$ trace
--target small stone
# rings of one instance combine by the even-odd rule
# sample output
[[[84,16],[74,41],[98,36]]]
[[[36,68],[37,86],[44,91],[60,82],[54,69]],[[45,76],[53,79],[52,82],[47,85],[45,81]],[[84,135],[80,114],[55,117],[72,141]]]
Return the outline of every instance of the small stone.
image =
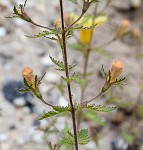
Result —
[[[4,27],[0,27],[0,38],[4,37],[6,34],[6,29]]]
[[[0,136],[0,144],[2,142],[6,142],[8,139],[8,135],[3,133],[1,133]]]
[[[3,143],[1,144],[0,145],[0,150],[10,150],[10,148],[8,144],[7,143]]]
[[[20,97],[21,98],[16,98],[14,101],[14,105],[17,107],[21,107],[25,106],[26,102],[24,98]]]
[[[32,141],[38,144],[42,143],[43,142],[44,134],[43,132],[39,131],[35,131],[33,135],[32,136]]]
[[[128,145],[124,140],[124,139],[120,137],[116,139],[112,142],[112,146],[113,150],[127,150],[128,146]]]
[[[133,8],[137,8],[141,6],[142,1],[140,0],[131,0],[131,5]]]
[[[8,128],[11,130],[15,130],[16,129],[16,125],[12,125]]]

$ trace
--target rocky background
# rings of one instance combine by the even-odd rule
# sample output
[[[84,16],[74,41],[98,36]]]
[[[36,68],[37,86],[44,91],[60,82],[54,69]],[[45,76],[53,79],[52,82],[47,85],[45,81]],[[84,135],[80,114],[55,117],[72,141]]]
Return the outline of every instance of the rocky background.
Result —
[[[51,82],[60,82],[60,78],[61,74],[54,70],[54,66],[49,58],[49,54],[59,59],[62,59],[58,45],[54,42],[43,38],[35,39],[30,39],[23,35],[29,35],[36,34],[42,30],[19,19],[7,19],[3,16],[10,16],[12,13],[13,6],[24,2],[21,0],[0,0],[0,82],[0,150],[48,150],[48,140],[55,144],[62,135],[56,136],[50,133],[44,134],[43,130],[48,130],[47,124],[51,124],[54,130],[63,130],[67,121],[70,125],[71,123],[70,116],[64,117],[60,117],[56,120],[38,121],[39,115],[41,112],[50,110],[50,108],[46,106],[35,98],[33,98],[31,94],[18,94],[15,89],[22,87],[21,83],[22,79],[21,75],[21,71],[24,67],[28,66],[32,68],[38,76],[42,75],[46,70],[46,75],[41,86],[42,91],[47,99],[47,101],[53,104],[67,105],[67,99],[55,88],[53,89]],[[140,84],[142,83],[143,71],[142,72],[143,62],[142,57],[143,51],[142,44],[138,45],[133,39],[128,36],[127,37],[117,41],[107,46],[102,47],[113,56],[111,58],[102,56],[98,53],[93,53],[90,58],[89,64],[89,71],[94,71],[95,73],[92,78],[93,82],[89,86],[86,92],[85,99],[90,97],[91,98],[98,93],[104,82],[99,73],[102,63],[108,69],[113,59],[121,59],[125,64],[124,76],[126,76],[126,85],[121,89],[117,87],[113,89],[115,96],[117,97],[123,102],[136,104],[140,90]],[[137,129],[138,131],[142,132],[142,136],[138,137],[135,141],[132,147],[120,136],[120,133],[129,129],[128,126],[132,123],[133,117],[132,115],[127,116],[123,111],[115,111],[109,114],[101,114],[101,118],[105,121],[107,125],[103,127],[101,127],[87,121],[83,122],[82,126],[95,131],[95,136],[99,130],[99,148],[94,142],[90,142],[87,146],[81,146],[80,150],[127,150],[143,150],[143,123],[140,118],[135,121],[135,126],[132,127]],[[141,0],[114,0],[105,11],[109,19],[104,25],[95,32],[94,40],[93,44],[99,46],[111,40],[116,31],[116,28],[120,23],[122,19],[129,19],[131,22],[131,28],[140,28],[143,32],[143,19],[142,15],[143,11],[143,5]],[[54,0],[50,1],[46,0],[29,0],[27,4],[27,11],[31,18],[42,25],[53,26],[53,21],[59,17],[59,0]],[[78,71],[82,70],[83,63],[83,59],[80,53],[69,48],[68,50],[69,62],[77,64],[76,70]],[[69,2],[64,2],[65,12],[72,12],[79,13],[78,7]],[[79,97],[80,90],[78,84],[73,84],[73,91],[74,99],[76,102]],[[98,11],[101,11],[106,2],[101,0],[99,4]],[[108,96],[108,94],[102,98],[104,104],[106,96]],[[101,99],[96,103],[101,105]],[[71,43],[75,41],[73,40],[68,42]]]

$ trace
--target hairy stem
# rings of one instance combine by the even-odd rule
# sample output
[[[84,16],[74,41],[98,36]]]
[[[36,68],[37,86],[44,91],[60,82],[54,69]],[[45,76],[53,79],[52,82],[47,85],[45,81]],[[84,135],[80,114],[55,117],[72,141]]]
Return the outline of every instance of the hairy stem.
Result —
[[[63,0],[60,0],[60,9],[61,13],[62,29],[62,37],[63,47],[62,45],[63,49],[63,56],[65,68],[65,73],[67,78],[69,78],[68,62],[67,57],[66,41],[66,33],[64,24],[64,20],[63,7]],[[71,87],[69,82],[67,82],[68,92],[69,98],[71,109],[72,119],[73,125],[74,135],[75,145],[75,149],[78,150],[78,144],[77,133],[76,122],[75,111],[72,98]]]

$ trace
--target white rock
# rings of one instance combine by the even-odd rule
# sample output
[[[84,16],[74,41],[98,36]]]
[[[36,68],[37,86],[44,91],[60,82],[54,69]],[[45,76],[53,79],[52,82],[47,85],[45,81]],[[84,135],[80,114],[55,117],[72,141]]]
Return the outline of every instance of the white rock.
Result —
[[[0,150],[10,150],[10,146],[6,143],[2,143],[1,145],[0,143]]]
[[[14,105],[18,107],[23,107],[26,103],[25,99],[21,97],[19,98],[14,99]]]
[[[8,135],[3,133],[1,133],[0,136],[0,142],[6,142],[8,139]]]
[[[46,128],[48,124],[47,120],[41,120],[40,123],[40,127],[42,128]]]
[[[6,29],[4,27],[0,27],[0,38],[4,37],[6,34]]]
[[[142,0],[131,0],[131,6],[135,8],[136,8],[140,7],[142,2],[140,1]]]
[[[35,131],[33,135],[32,134],[32,139],[31,140],[36,143],[38,144],[42,143],[44,139],[43,140],[44,136],[44,133],[40,131]]]

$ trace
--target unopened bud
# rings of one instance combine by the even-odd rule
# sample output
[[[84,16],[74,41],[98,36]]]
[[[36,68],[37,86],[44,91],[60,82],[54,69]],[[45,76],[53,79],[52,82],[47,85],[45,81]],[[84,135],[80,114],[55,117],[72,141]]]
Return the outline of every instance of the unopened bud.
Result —
[[[133,36],[138,40],[140,40],[142,36],[142,33],[140,29],[139,28],[135,28],[133,31]]]
[[[69,26],[72,22],[73,21],[72,17],[70,13],[65,13],[64,15],[64,19],[66,26]]]
[[[31,19],[24,10],[24,9],[23,5],[20,5],[20,7],[17,11],[15,7],[15,9],[17,13],[18,16],[22,19],[28,22],[29,22],[33,21]]]
[[[91,4],[91,0],[84,0],[84,2],[82,12],[85,13],[87,11]]]
[[[61,19],[56,19],[54,23],[54,25],[57,30],[61,30],[62,26],[62,22]]]
[[[115,81],[116,81],[116,80],[122,72],[122,71],[124,67],[124,66],[123,62],[119,60],[116,60],[112,62],[112,65],[110,73],[111,73],[111,78],[109,82],[111,83]]]
[[[130,25],[130,21],[128,20],[123,20],[119,26],[117,32],[117,36],[119,37],[125,34],[127,31]]]
[[[22,70],[22,75],[24,79],[25,77],[25,79],[30,86],[31,84],[34,89],[35,87],[35,83],[34,85],[35,80],[34,76],[33,71],[31,68],[27,67]]]

